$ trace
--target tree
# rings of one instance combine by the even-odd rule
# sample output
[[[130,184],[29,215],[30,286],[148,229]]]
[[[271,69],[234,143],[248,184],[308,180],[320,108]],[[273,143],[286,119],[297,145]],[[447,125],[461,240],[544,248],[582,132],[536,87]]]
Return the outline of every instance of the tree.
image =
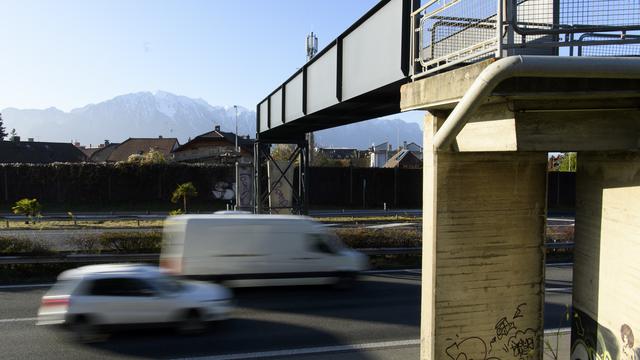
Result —
[[[3,125],[2,115],[0,112],[0,141],[3,141],[7,136],[6,129]]]
[[[126,161],[128,163],[134,163],[139,165],[142,164],[144,157],[143,159],[143,155],[137,154],[132,154],[130,155],[129,155]]]
[[[291,144],[278,144],[271,150],[271,155],[274,160],[288,160],[294,152],[295,146]]]
[[[154,148],[150,148],[149,152],[142,154],[131,154],[127,159],[127,163],[135,163],[140,165],[143,164],[163,164],[167,162],[163,154]]]
[[[143,161],[142,159],[143,164],[162,164],[166,163],[166,160],[163,153],[153,148],[151,148],[148,152],[143,155]]]
[[[194,197],[198,195],[197,191],[195,187],[192,182],[189,182],[178,185],[172,195],[171,201],[176,204],[181,198],[183,201],[183,209],[186,214],[187,210],[187,197]]]
[[[559,164],[558,171],[575,172],[577,168],[577,153],[573,152],[568,152],[570,153],[565,153],[562,157]]]
[[[23,215],[28,217],[32,219],[40,214],[42,207],[40,203],[35,199],[29,199],[25,198],[16,202],[12,208],[13,214]]]

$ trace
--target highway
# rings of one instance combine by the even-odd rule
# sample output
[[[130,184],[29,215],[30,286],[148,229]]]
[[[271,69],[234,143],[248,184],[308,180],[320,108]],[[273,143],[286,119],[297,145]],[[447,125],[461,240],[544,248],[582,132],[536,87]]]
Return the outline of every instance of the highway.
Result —
[[[236,359],[263,358],[268,354],[277,359],[288,355],[293,359],[398,359],[417,358],[420,320],[420,271],[388,271],[368,274],[351,290],[343,291],[320,287],[246,289],[236,291],[238,306],[234,319],[213,325],[207,334],[191,337],[176,335],[173,331],[159,329],[118,332],[105,341],[94,344],[81,344],[73,342],[65,333],[54,328],[36,327],[34,318],[40,299],[47,287],[0,287],[0,347],[3,359],[45,358],[52,359],[127,358],[152,358],[175,359],[179,358]],[[561,322],[566,307],[571,301],[571,265],[547,265],[547,301],[545,309],[545,328],[566,327]]]

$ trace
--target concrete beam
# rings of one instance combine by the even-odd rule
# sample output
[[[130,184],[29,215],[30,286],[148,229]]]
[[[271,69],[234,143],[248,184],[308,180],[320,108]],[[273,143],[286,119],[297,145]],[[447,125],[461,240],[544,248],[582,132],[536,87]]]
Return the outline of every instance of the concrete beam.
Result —
[[[546,203],[546,153],[464,153],[434,152],[432,144],[433,133],[442,120],[428,114],[425,120],[425,140],[423,191],[423,262],[421,352],[421,359],[484,359],[493,357],[502,359],[541,358],[543,351],[542,337],[543,276],[544,260],[543,246]]]
[[[456,137],[457,150],[463,152],[492,151],[542,151],[546,152],[561,151],[610,151],[633,150],[640,148],[640,111],[628,108],[612,109],[582,109],[540,110],[531,111],[522,109],[522,104],[515,102],[507,102],[482,106]]]
[[[437,109],[453,109],[459,100],[461,99],[480,73],[495,60],[492,59],[449,71],[413,82],[401,86],[400,91],[401,96],[400,103],[401,111],[406,111],[418,109],[424,109],[428,110]]]
[[[640,152],[602,153],[579,152],[578,157],[577,186],[577,202],[575,232],[573,305],[574,309],[572,340],[572,359],[636,359],[637,346],[640,333],[640,304],[637,297],[640,292],[640,268],[637,263],[640,252]],[[629,346],[633,338],[635,333],[635,345]]]

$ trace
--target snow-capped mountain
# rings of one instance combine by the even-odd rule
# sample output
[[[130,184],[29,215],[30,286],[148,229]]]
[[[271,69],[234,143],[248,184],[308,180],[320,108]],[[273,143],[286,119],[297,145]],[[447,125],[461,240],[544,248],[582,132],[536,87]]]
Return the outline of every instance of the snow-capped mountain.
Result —
[[[120,142],[130,137],[177,137],[181,144],[193,137],[214,129],[214,125],[220,125],[222,130],[235,132],[236,109],[232,106],[213,106],[201,99],[195,99],[162,91],[152,92],[141,92],[123,95],[96,104],[92,104],[66,112],[53,108],[40,110],[7,108],[1,111],[5,126],[8,130],[15,129],[22,139],[33,138],[37,141],[67,142],[78,141],[84,145],[97,145],[106,140],[113,142]],[[418,125],[400,120],[371,120],[334,129],[329,129],[316,133],[316,145],[327,146],[367,148],[373,143],[389,141],[395,145],[397,140],[421,143],[422,133]],[[255,112],[239,106],[237,114],[239,134],[255,137]]]

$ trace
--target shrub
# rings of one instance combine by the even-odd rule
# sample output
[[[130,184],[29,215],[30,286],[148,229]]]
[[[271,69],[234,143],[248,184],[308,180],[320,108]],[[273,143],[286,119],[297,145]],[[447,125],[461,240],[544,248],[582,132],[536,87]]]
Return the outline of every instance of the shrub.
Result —
[[[54,253],[47,244],[41,241],[35,241],[12,237],[0,237],[0,254],[5,255],[35,255],[33,256],[42,255],[48,255]]]
[[[408,247],[418,247],[422,246],[422,241],[421,232],[417,229],[376,229],[350,228],[336,229],[336,234],[349,246],[353,248],[385,248]]]
[[[161,246],[161,233],[157,232],[125,232],[113,233],[109,232],[98,235],[100,247],[103,251],[122,253],[156,253],[160,252]]]

